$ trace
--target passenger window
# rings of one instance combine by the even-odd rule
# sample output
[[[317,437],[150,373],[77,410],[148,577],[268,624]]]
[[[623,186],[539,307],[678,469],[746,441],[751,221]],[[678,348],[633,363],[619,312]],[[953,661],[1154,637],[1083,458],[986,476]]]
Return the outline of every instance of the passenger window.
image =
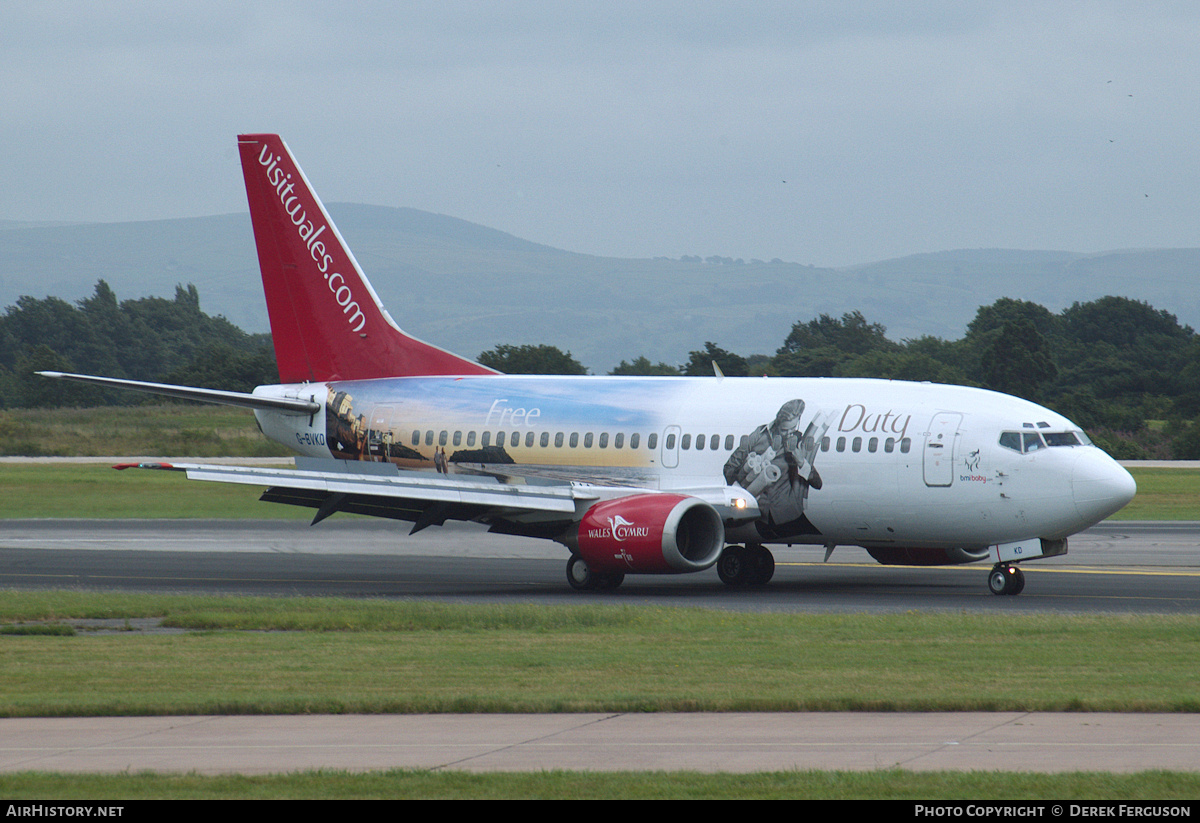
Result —
[[[681,441],[680,445],[681,449],[686,450],[690,449],[691,435],[689,434],[685,434],[681,436]]]
[[[710,450],[717,450],[720,445],[720,436],[715,434],[710,437],[710,442],[709,446]]]
[[[666,436],[665,443],[665,448],[669,450],[673,449],[675,446],[675,435],[672,433]],[[655,439],[656,435],[651,435],[651,439]],[[653,448],[652,444],[650,448]]]
[[[614,438],[614,448],[619,449],[623,448],[624,437],[624,433],[617,433]]]
[[[564,433],[558,432],[555,436],[554,444],[556,448],[562,448],[564,441]]]
[[[696,450],[703,450],[705,447],[705,435],[697,435],[696,440]]]
[[[420,431],[415,429],[412,433],[412,445],[417,447],[420,443]]]
[[[724,448],[728,451],[732,451],[734,447],[734,438],[732,434],[726,436]]]
[[[525,439],[525,445],[527,449],[533,447],[535,438],[535,432],[527,432]]]
[[[433,445],[434,432],[431,430],[427,430],[425,440],[425,445],[429,446]]]
[[[608,433],[604,432],[599,435],[598,444],[599,448],[607,448],[608,444]]]
[[[520,433],[515,431],[511,435],[510,445],[514,448],[520,445]]]
[[[836,445],[836,450],[840,453],[845,451],[846,447],[846,437],[838,437]]]
[[[878,437],[872,437],[868,442],[868,453],[876,453],[878,448]]]
[[[576,431],[570,434],[569,443],[570,448],[577,448],[579,441],[579,435]]]
[[[453,441],[452,439],[453,446],[457,447],[461,445],[462,441],[462,431],[456,431],[453,436]]]
[[[828,452],[830,449],[831,440],[828,436],[822,437],[821,446],[821,452]]]
[[[491,433],[487,431],[482,433],[481,442],[481,446],[485,448],[490,447],[491,441]]]
[[[542,432],[540,436],[540,447],[545,448],[549,445],[549,432]]]
[[[886,453],[891,453],[894,451],[895,443],[895,439],[890,437],[886,439],[884,445],[884,449]]]
[[[444,446],[447,445],[448,435],[447,431],[444,430],[440,432],[438,441],[440,446]]]
[[[861,451],[862,443],[862,437],[854,437],[852,443],[852,452],[857,453]]]
[[[630,435],[630,441],[629,446],[632,450],[638,448],[640,440],[640,436],[637,432]]]
[[[584,439],[584,448],[591,448],[593,444],[593,433],[590,432],[585,434]]]
[[[900,451],[905,454],[909,453],[911,446],[911,438],[905,437],[900,440]]]
[[[472,448],[475,444],[476,440],[476,432],[472,431],[467,433],[467,446]]]

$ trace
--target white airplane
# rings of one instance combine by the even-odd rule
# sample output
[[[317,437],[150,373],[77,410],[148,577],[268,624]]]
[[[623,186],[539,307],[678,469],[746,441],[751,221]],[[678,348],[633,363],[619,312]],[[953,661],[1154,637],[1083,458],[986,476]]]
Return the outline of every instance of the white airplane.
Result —
[[[706,378],[506,376],[405,334],[389,315],[283,141],[276,134],[239,135],[239,148],[282,385],[261,386],[249,394],[59,373],[45,375],[252,408],[265,435],[297,451],[296,469],[145,463],[150,468],[181,470],[192,479],[268,486],[261,499],[315,508],[314,524],[340,510],[413,522],[412,533],[450,519],[484,522],[493,532],[553,539],[570,549],[566,579],[577,590],[614,588],[629,574],[697,573],[712,567],[729,586],[762,586],[775,571],[769,544],[808,544],[816,547],[861,546],[883,564],[935,565],[991,561],[988,588],[997,595],[1017,595],[1025,585],[1019,563],[1067,552],[1067,538],[1118,511],[1135,496],[1135,480],[1068,419],[1026,400],[976,388],[872,379],[750,378]]]

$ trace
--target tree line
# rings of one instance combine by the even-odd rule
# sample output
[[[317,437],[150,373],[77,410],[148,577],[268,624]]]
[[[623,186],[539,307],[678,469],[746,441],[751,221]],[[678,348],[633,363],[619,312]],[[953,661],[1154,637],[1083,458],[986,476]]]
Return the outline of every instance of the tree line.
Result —
[[[1003,298],[980,308],[958,341],[926,336],[897,342],[886,337],[886,328],[855,311],[796,322],[774,354],[738,355],[708,340],[681,364],[654,361],[642,354],[619,364],[610,375],[712,375],[714,361],[726,376],[874,377],[979,386],[1023,397],[1058,411],[1083,426],[1097,443],[1120,459],[1200,459],[1200,336],[1170,313],[1138,300],[1109,296],[1053,312],[1034,302]],[[204,314],[195,285],[177,287],[174,299],[147,297],[120,301],[102,279],[91,297],[72,304],[58,298],[22,297],[0,316],[0,408],[111,405],[145,402],[141,395],[40,378],[34,371],[55,370],[243,391],[279,381],[269,334],[247,334],[222,317]],[[478,361],[505,373],[587,374],[578,360],[554,345],[500,345],[480,354]]]
[[[929,336],[895,342],[887,337],[884,325],[869,322],[858,310],[838,317],[823,314],[810,321],[797,321],[775,354],[738,355],[708,341],[682,364],[655,363],[644,355],[620,363],[610,374],[635,375],[712,375],[714,361],[726,376],[872,377],[977,386],[1016,395],[1054,409],[1080,424],[1097,443],[1119,459],[1200,459],[1200,336],[1170,313],[1129,298],[1110,296],[1087,302],[1078,302],[1056,314],[1034,302],[1003,298],[980,308],[960,339],[951,341]],[[496,348],[480,356],[507,373],[583,373],[583,367],[566,353],[570,368],[547,372],[551,354],[565,356],[553,346]]]
[[[269,334],[247,334],[224,318],[203,313],[195,285],[177,286],[174,299],[148,297],[119,301],[109,285],[100,279],[92,296],[72,304],[54,296],[43,299],[22,296],[0,316],[0,408],[33,408],[132,404],[144,401],[143,395],[41,378],[33,372],[44,370],[83,373],[139,380],[248,391],[257,385],[279,382]]]

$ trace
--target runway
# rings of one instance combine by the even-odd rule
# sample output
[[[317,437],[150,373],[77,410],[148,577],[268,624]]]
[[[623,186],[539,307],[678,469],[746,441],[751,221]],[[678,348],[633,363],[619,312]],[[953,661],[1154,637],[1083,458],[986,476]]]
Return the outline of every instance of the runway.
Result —
[[[986,610],[990,612],[1135,613],[1200,614],[1200,523],[1107,522],[1072,538],[1068,556],[1025,564],[1028,586],[1019,597],[994,597],[985,586],[987,563],[953,567],[889,567],[877,565],[862,549],[840,547],[826,564],[820,548],[776,547],[777,572],[771,584],[761,589],[729,590],[712,571],[682,576],[631,576],[614,592],[580,594],[565,582],[566,549],[551,542],[491,535],[475,524],[453,524],[408,536],[405,526],[384,521],[348,518],[328,520],[313,528],[297,521],[152,521],[58,520],[7,521],[0,526],[0,588],[53,588],[237,594],[429,598],[466,602],[653,604],[755,611],[831,612],[933,610]]]

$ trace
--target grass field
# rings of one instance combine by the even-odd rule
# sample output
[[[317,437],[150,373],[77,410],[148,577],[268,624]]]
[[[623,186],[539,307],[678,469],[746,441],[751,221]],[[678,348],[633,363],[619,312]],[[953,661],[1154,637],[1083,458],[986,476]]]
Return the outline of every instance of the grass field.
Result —
[[[311,519],[313,510],[258,502],[259,487],[188,481],[178,472],[135,470],[117,472],[105,464],[5,464],[0,464],[0,518],[198,518]],[[1200,470],[1135,468],[1132,472],[1140,488],[1133,502],[1112,518],[1119,520],[1200,520]]]
[[[0,716],[164,714],[683,711],[1200,711],[1200,683],[1194,673],[1200,654],[1200,618],[1187,616],[1019,616],[958,614],[850,615],[746,614],[689,609],[584,605],[554,608],[525,605],[467,606],[418,601],[120,595],[77,592],[8,592],[0,605],[0,624],[60,624],[69,617],[161,617],[165,624],[192,630],[179,636],[137,632],[14,635],[1,638]]]
[[[930,615],[842,616],[716,613],[702,610],[594,606],[474,606],[398,601],[8,592],[0,605],[0,627],[19,632],[56,625],[66,632],[0,636],[0,716],[365,712],[955,710],[1200,711],[1200,687],[1193,673],[1200,649],[1200,618]],[[1052,774],[916,772],[891,769],[872,772],[793,771],[745,774],[553,772],[485,775],[407,770],[355,774],[333,771],[261,776],[0,774],[0,795],[10,799],[260,798],[761,798],[951,800],[1075,799],[1189,801],[1200,791],[1200,773]],[[102,635],[71,629],[71,618],[154,618],[189,631],[171,636],[130,631]]]
[[[253,414],[246,410],[223,406],[175,403],[156,403],[123,407],[105,407],[82,409],[19,409],[0,411],[0,455],[21,456],[44,456],[183,455],[201,457],[232,456],[290,456],[290,451],[268,440],[259,431]]]
[[[0,793],[8,802],[68,797],[74,800],[207,799],[681,799],[787,799],[824,800],[871,799],[914,801],[1035,801],[1039,800],[1172,801],[1188,806],[1200,793],[1200,774],[1156,771],[1130,774],[1085,773],[1027,774],[992,772],[914,772],[894,769],[869,772],[819,771],[788,771],[741,774],[700,774],[692,772],[553,772],[473,774],[459,771],[395,770],[363,773],[324,771],[262,776],[219,776],[139,774],[101,775],[53,775],[26,773],[0,776]]]

